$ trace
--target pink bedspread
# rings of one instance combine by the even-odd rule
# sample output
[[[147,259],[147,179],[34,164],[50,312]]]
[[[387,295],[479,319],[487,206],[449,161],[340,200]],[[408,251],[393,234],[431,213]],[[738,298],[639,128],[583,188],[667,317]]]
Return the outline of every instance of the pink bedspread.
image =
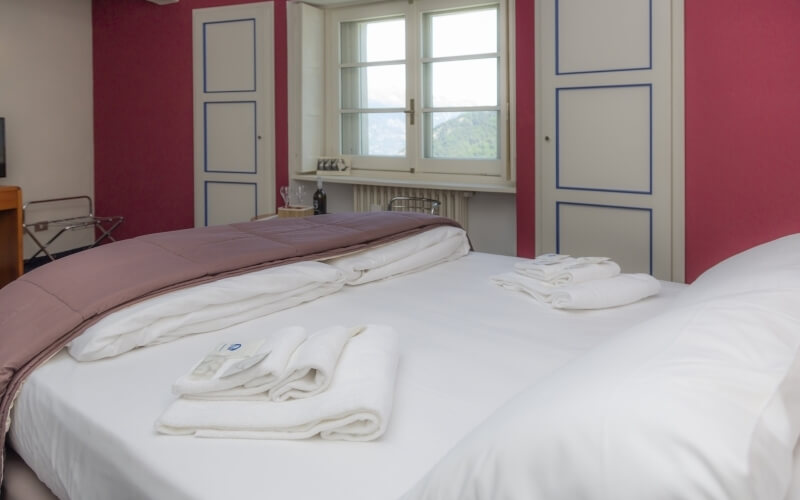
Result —
[[[63,258],[33,271],[0,289],[0,441],[0,449],[3,454],[11,404],[25,377],[90,325],[109,313],[137,301],[180,288],[277,265],[338,255],[401,238],[440,225],[458,225],[450,219],[414,213],[392,212],[373,212],[361,214],[333,214],[302,218],[288,218],[184,230],[147,235],[98,247]],[[0,484],[2,484],[2,455],[0,455]]]

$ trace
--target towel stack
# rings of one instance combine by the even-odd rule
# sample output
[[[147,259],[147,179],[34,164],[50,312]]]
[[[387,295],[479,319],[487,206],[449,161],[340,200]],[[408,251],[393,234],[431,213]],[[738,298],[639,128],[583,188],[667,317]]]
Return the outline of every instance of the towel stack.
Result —
[[[286,328],[264,339],[249,343],[226,343],[219,346],[174,383],[173,392],[179,397],[156,422],[156,429],[164,434],[271,439],[303,439],[319,434],[322,438],[361,441],[377,439],[385,430],[391,410],[398,357],[398,338],[392,327],[369,325],[352,328],[337,326],[324,329],[310,335],[301,327]]]
[[[577,258],[561,254],[545,254],[534,259],[515,263],[515,271],[491,277],[492,281],[504,288],[525,293],[541,303],[560,309],[597,309],[614,307],[629,304],[658,293],[660,289],[660,283],[649,274],[620,274],[620,265],[605,257],[583,257]]]

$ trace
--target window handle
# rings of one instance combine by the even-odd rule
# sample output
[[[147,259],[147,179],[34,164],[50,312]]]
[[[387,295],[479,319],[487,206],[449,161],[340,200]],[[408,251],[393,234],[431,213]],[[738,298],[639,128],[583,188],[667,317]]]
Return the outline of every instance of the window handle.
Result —
[[[410,124],[412,127],[415,123],[415,100],[416,99],[412,98],[410,100],[409,109],[404,110],[404,114],[405,113],[410,115]]]

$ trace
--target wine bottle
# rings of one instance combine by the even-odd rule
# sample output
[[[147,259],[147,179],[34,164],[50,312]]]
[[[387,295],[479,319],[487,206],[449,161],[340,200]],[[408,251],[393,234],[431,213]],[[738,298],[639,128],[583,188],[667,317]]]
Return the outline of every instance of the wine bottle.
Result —
[[[323,188],[322,181],[319,177],[317,180],[317,189],[313,196],[313,201],[314,215],[326,214],[326,198],[326,194]]]

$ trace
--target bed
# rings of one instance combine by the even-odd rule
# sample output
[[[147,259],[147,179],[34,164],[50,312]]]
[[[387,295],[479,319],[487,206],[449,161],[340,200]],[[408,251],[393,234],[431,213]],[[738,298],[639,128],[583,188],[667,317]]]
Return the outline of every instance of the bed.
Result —
[[[800,237],[787,237],[721,263],[690,286],[663,282],[659,295],[622,307],[592,311],[557,311],[492,284],[490,277],[508,271],[520,259],[474,252],[416,272],[342,289],[326,296],[216,331],[187,336],[98,361],[78,362],[62,349],[28,376],[12,409],[9,442],[43,483],[59,498],[288,498],[360,499],[421,498],[439,499],[484,498],[798,498],[793,456],[800,420],[795,346],[800,345],[800,288]],[[154,430],[154,422],[176,397],[169,391],[172,383],[212,346],[231,340],[246,341],[291,324],[317,330],[333,324],[355,325],[370,323],[390,324],[399,334],[399,359],[391,414],[385,434],[373,441],[214,439],[161,435]]]

